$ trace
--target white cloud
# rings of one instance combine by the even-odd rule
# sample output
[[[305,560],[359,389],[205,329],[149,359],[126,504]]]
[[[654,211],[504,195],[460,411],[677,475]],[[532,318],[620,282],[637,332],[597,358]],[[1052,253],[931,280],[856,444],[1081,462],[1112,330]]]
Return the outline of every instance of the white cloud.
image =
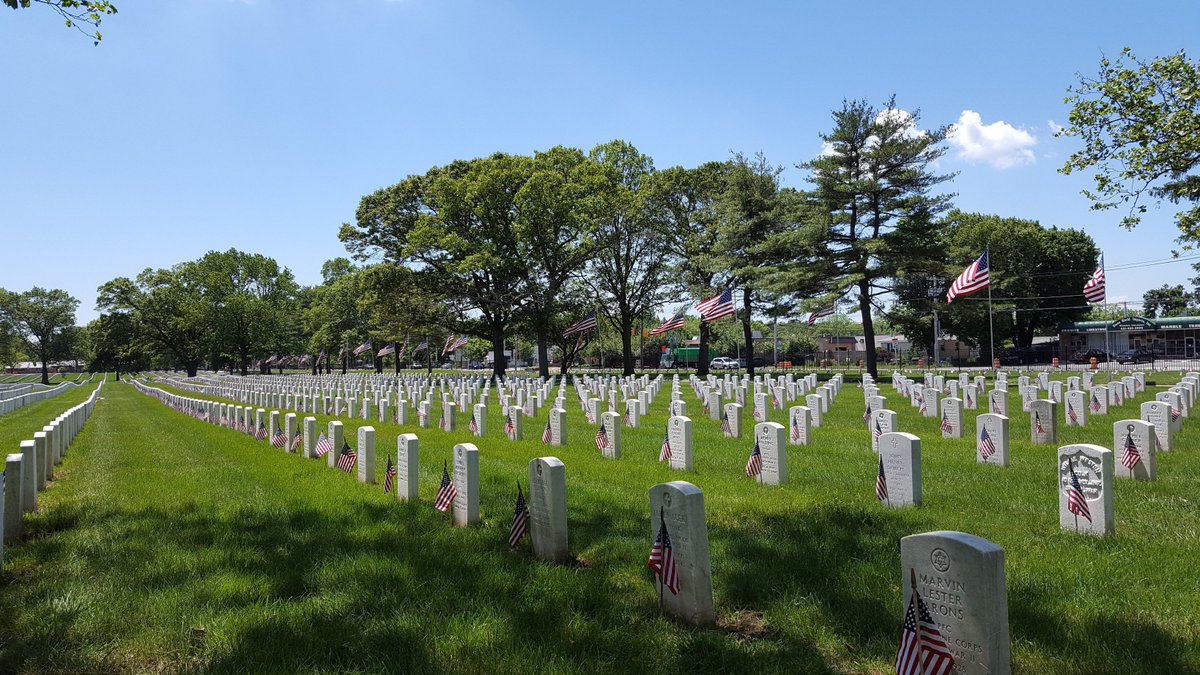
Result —
[[[1051,119],[1047,121],[1047,125],[1050,130],[1052,134],[1057,134],[1065,128]]]
[[[957,157],[972,162],[984,162],[998,169],[1007,169],[1020,164],[1032,164],[1036,159],[1033,149],[1038,140],[1026,130],[1017,128],[1003,121],[998,121],[984,125],[979,113],[969,110],[964,110],[955,124],[951,125],[948,138],[949,142],[958,149]]]

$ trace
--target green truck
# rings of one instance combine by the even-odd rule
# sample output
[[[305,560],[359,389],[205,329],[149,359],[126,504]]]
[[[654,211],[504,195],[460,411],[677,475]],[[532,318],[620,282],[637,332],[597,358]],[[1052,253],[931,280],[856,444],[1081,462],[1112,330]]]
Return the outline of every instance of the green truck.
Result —
[[[660,364],[660,368],[685,368],[694,367],[698,364],[700,351],[699,347],[678,347],[674,348],[669,348],[661,355]]]

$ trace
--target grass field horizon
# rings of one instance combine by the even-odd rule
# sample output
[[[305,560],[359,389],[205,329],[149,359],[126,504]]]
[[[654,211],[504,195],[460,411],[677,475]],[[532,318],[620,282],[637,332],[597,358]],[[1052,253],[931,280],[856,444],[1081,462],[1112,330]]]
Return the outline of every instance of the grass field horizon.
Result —
[[[873,497],[875,459],[862,418],[861,391],[846,385],[808,447],[789,447],[789,484],[776,488],[759,486],[741,473],[752,441],[724,439],[716,422],[700,418],[698,401],[684,381],[681,392],[694,422],[695,470],[672,472],[657,462],[670,394],[668,381],[639,429],[623,429],[624,458],[600,459],[572,391],[567,393],[569,447],[552,449],[538,440],[547,412],[525,421],[525,441],[508,442],[497,406],[490,406],[487,438],[471,439],[462,414],[454,433],[385,423],[342,419],[350,443],[363,423],[376,428],[377,481],[401,431],[419,435],[422,501],[407,505],[334,469],[172,411],[152,398],[111,380],[35,515],[28,518],[26,541],[8,546],[0,588],[0,669],[7,672],[230,671],[610,672],[614,671],[777,672],[888,672],[899,635],[902,604],[899,538],[942,528],[976,534],[1005,548],[1014,669],[1019,672],[1186,672],[1200,669],[1197,573],[1200,487],[1192,421],[1177,436],[1177,451],[1160,455],[1158,482],[1116,481],[1116,536],[1096,539],[1058,531],[1054,446],[1034,446],[1028,440],[1029,417],[1010,393],[1012,466],[1006,469],[975,464],[973,411],[965,411],[967,438],[942,440],[936,418],[923,418],[883,384],[901,429],[921,436],[925,503],[920,509],[886,510]],[[691,628],[660,616],[646,560],[652,533],[646,493],[653,485],[670,480],[693,481],[705,494],[719,626]],[[513,553],[505,543],[517,481],[525,484],[529,459],[552,454],[566,463],[571,564],[534,562],[525,542]],[[453,529],[431,500],[454,442],[474,442],[480,449],[481,525]],[[1082,429],[1059,426],[1060,444],[1089,442],[1111,448],[1111,422],[1138,415],[1133,402]],[[1148,377],[1159,387],[1178,376],[1155,372]],[[158,383],[150,384],[181,395],[217,400]],[[67,408],[69,393],[46,402]],[[785,422],[785,411],[771,411],[771,420]],[[320,430],[333,418],[317,415]]]

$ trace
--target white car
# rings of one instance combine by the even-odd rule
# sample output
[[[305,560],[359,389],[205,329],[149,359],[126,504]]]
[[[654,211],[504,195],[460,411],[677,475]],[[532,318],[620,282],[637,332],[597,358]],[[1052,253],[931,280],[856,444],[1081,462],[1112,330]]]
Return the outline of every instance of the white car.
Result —
[[[710,369],[714,370],[733,369],[738,369],[739,367],[737,360],[727,357],[717,357],[712,360],[709,365]]]

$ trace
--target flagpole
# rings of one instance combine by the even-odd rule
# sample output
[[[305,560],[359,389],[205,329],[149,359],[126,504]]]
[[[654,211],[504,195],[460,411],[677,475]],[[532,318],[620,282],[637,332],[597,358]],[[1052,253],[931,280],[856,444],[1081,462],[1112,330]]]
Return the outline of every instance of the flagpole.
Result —
[[[1112,357],[1111,354],[1109,326],[1109,319],[1107,313],[1107,279],[1105,278],[1105,291],[1103,304],[1105,333],[1105,351],[1106,355],[1105,368],[1108,383],[1112,382],[1112,374],[1110,361]],[[1101,254],[1101,267],[1104,268],[1103,254]],[[1107,273],[1105,269],[1105,277]]]
[[[989,274],[988,288],[989,326],[990,354],[993,365],[995,364],[994,339],[994,325],[992,301],[992,295],[991,272],[992,262],[990,258],[990,252],[989,248],[985,248],[985,254],[988,258]],[[994,380],[997,371],[994,367]]]
[[[660,561],[660,565],[657,576],[658,576],[659,588],[659,604],[660,612],[663,611],[664,603],[664,585],[663,562],[665,562],[665,555],[663,555],[663,561]],[[664,507],[660,505],[660,528],[659,535],[661,536],[663,528],[665,527],[665,520]]]
[[[919,667],[919,672],[923,672],[924,666],[922,655],[921,619],[920,612],[920,606],[917,599],[918,595],[916,584],[915,568],[910,568],[910,581],[912,596],[910,599],[910,606],[914,606],[914,625],[916,636],[915,644],[916,654],[915,662]]]

